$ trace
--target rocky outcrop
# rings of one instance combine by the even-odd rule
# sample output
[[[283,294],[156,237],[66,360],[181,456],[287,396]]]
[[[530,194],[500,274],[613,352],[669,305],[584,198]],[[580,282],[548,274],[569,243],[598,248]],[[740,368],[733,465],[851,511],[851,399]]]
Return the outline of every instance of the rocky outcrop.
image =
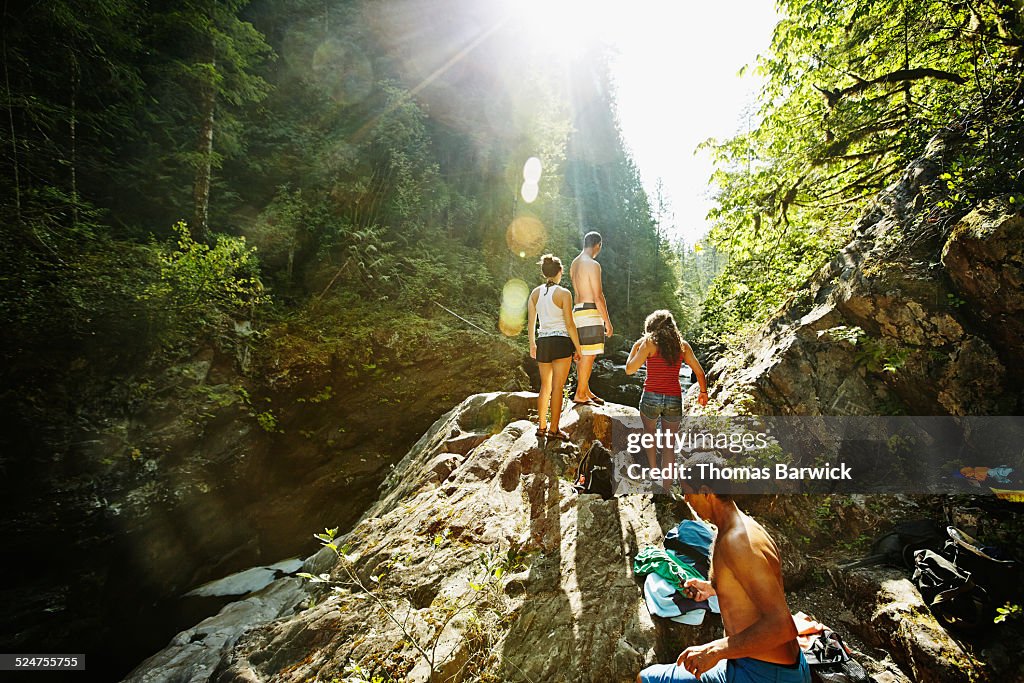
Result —
[[[1021,313],[1024,309],[1024,217],[1009,196],[989,200],[952,223],[932,208],[942,196],[940,175],[956,147],[950,133],[933,138],[924,157],[912,164],[854,224],[852,240],[790,302],[759,331],[743,352],[721,359],[710,371],[713,398],[723,405],[742,406],[754,414],[907,414],[926,415],[1015,414],[1024,409],[1019,354],[1024,333]]]
[[[711,639],[720,633],[720,621],[711,617],[699,628],[654,622],[643,603],[640,585],[630,568],[638,548],[659,542],[684,509],[665,500],[659,507],[649,494],[609,500],[577,494],[570,483],[582,447],[599,437],[611,440],[615,421],[636,418],[636,410],[615,405],[570,412],[564,425],[577,443],[540,442],[527,415],[536,402],[533,393],[475,395],[442,418],[421,438],[385,482],[381,498],[350,532],[335,542],[341,553],[329,571],[329,583],[310,583],[312,599],[293,615],[254,627],[230,649],[210,681],[301,681],[329,678],[355,666],[409,681],[468,680],[484,672],[506,681],[628,681],[647,663],[674,658],[683,644]],[[130,680],[208,680],[171,677],[173,671],[184,671],[181,657],[163,655],[152,658]],[[176,638],[172,648],[188,641],[187,633]],[[460,446],[477,441],[465,454]]]
[[[990,202],[973,211],[957,224],[942,250],[942,261],[959,295],[969,306],[969,310],[997,349],[1005,355],[1018,353],[1024,346],[1024,216],[1016,198],[1012,205],[1008,199]],[[1019,364],[1010,364],[1009,369],[1016,372],[1019,379],[1021,371]]]
[[[724,410],[773,415],[1012,415],[1024,410],[1024,367],[1019,360],[1024,343],[1024,221],[1019,198],[1001,195],[951,217],[937,205],[946,195],[943,175],[960,142],[948,131],[931,140],[925,155],[907,168],[897,182],[885,190],[854,224],[850,242],[792,299],[757,332],[743,350],[722,358],[709,372],[712,399]],[[1022,671],[1007,653],[1015,637],[1003,630],[972,640],[954,638],[936,622],[906,573],[892,569],[841,570],[832,566],[828,575],[847,607],[838,620],[871,647],[882,649],[914,681],[1021,680]],[[850,519],[842,518],[835,509],[814,513],[797,497],[780,496],[770,504],[784,509],[791,537],[813,533],[799,528],[801,517],[828,520],[837,534],[847,521],[868,519],[853,496]],[[835,553],[835,538],[821,551]],[[1017,546],[1016,540],[1000,544],[1006,550]]]
[[[698,628],[650,617],[630,562],[640,547],[660,544],[665,532],[690,513],[685,504],[637,493],[610,500],[576,493],[571,484],[581,452],[597,439],[620,451],[622,433],[639,422],[636,409],[612,404],[569,411],[563,424],[573,437],[573,443],[539,441],[529,416],[536,396],[525,392],[474,395],[434,423],[383,483],[380,498],[352,529],[305,563],[312,580],[299,589],[294,578],[281,579],[249,598],[254,604],[229,610],[176,637],[168,648],[143,664],[128,680],[239,683],[327,680],[348,675],[411,681],[632,681],[640,668],[655,661],[671,661],[684,647],[720,636],[721,620],[711,616]],[[866,643],[893,653],[882,661],[857,653],[882,680],[946,681],[965,671],[984,679],[985,670],[942,631],[904,576],[873,576],[857,583],[853,574],[837,581],[848,606],[858,613],[849,623]],[[744,501],[743,507],[769,529],[779,545],[787,590],[799,589],[822,565],[803,553],[823,498],[763,496]],[[814,600],[804,609],[834,607]],[[271,596],[287,596],[270,607]]]

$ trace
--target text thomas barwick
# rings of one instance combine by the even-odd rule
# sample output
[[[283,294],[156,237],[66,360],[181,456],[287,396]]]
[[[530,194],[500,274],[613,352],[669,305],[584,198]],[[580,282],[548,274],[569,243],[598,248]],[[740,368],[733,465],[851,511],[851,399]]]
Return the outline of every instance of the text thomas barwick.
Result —
[[[851,470],[844,462],[834,466],[828,464],[817,467],[793,467],[784,463],[775,463],[774,468],[767,466],[758,467],[742,466],[722,466],[712,463],[698,463],[692,466],[685,466],[674,462],[664,468],[651,468],[634,463],[627,466],[627,475],[630,479],[671,480],[843,480],[852,480]]]

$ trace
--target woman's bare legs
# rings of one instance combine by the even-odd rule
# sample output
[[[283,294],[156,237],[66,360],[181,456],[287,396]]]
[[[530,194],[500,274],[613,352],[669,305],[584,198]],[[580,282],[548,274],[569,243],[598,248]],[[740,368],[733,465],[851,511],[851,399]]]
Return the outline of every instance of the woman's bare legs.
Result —
[[[660,419],[663,436],[668,432],[677,433],[679,426],[679,422],[670,421],[662,417],[652,419],[641,415],[645,434],[650,434],[654,437],[651,447],[645,449],[649,467],[663,469],[668,468],[675,458],[674,451],[668,443],[668,439],[663,439],[665,443],[661,455],[661,463],[658,462],[657,438],[658,424]],[[668,493],[671,489],[672,479],[664,479],[661,484],[664,493]]]
[[[643,425],[644,433],[653,435],[652,437],[656,436],[657,425],[660,418],[655,418],[651,419],[641,415]],[[649,468],[657,468],[658,466],[656,446],[652,443],[651,447],[645,447],[645,448]]]
[[[667,438],[666,443],[662,453],[661,468],[667,468],[676,460],[676,453]],[[664,433],[671,433],[674,435],[678,434],[680,424],[679,420],[674,421],[664,418],[661,418],[662,429]],[[666,479],[663,483],[665,493],[668,494],[673,483],[673,479]]]
[[[548,407],[550,400],[552,390],[553,368],[553,363],[547,363],[539,362],[538,366],[540,374],[541,384],[538,396],[538,410],[539,430],[543,432],[547,430],[547,421]],[[557,418],[555,418],[555,424],[557,424]],[[559,401],[559,411],[561,406]]]
[[[564,398],[563,394],[565,385],[572,363],[572,357],[569,357],[555,360],[550,364],[553,369],[553,376],[550,388],[550,398],[551,412],[550,431],[554,433],[559,430],[560,417]]]

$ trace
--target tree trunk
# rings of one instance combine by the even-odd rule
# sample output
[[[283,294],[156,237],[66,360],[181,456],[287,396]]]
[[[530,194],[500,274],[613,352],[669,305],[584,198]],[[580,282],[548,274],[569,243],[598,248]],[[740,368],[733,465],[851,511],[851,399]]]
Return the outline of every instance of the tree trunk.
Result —
[[[630,241],[628,251],[627,274],[626,307],[627,321],[631,321],[631,280],[632,258],[632,243]]]
[[[76,156],[77,136],[76,132],[77,126],[77,93],[80,81],[80,73],[76,57],[72,51],[71,55],[72,75],[69,126],[70,148],[69,156],[72,208],[72,225],[77,230],[79,223],[79,200],[77,182],[77,161]]]
[[[216,100],[215,77],[216,63],[212,57],[209,62],[209,72],[201,81],[199,91],[201,116],[197,150],[199,154],[196,166],[193,194],[194,206],[194,215],[190,231],[193,239],[198,242],[209,243],[210,239],[208,222],[210,185],[211,181],[215,106]]]
[[[22,218],[21,207],[21,193],[19,172],[18,147],[15,124],[13,116],[13,97],[10,86],[7,56],[6,34],[3,36],[3,58],[5,85],[5,91],[10,128],[15,199],[16,218],[19,224]],[[6,15],[6,2],[3,9]]]

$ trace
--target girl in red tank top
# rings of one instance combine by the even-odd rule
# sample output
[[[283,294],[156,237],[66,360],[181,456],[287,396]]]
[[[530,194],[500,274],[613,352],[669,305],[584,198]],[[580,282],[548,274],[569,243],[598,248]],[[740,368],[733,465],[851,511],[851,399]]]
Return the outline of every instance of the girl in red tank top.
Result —
[[[681,337],[672,314],[666,310],[659,310],[648,316],[645,322],[645,334],[632,348],[626,367],[627,374],[634,374],[642,366],[646,366],[646,377],[639,407],[645,433],[654,435],[658,430],[675,432],[682,418],[682,393],[678,374],[684,361],[692,370],[700,387],[698,402],[705,406],[708,398],[705,375],[691,348]],[[657,450],[653,445],[646,449],[649,468],[665,469],[675,457],[673,448],[665,447],[659,464]],[[665,481],[661,483],[666,493],[671,485],[671,481]]]
[[[679,373],[683,360],[681,351],[674,364],[669,362],[656,349],[654,354],[647,357],[645,362],[646,370],[646,378],[644,384],[644,391],[649,391],[665,395],[676,396],[681,396],[681,387],[679,379]]]

